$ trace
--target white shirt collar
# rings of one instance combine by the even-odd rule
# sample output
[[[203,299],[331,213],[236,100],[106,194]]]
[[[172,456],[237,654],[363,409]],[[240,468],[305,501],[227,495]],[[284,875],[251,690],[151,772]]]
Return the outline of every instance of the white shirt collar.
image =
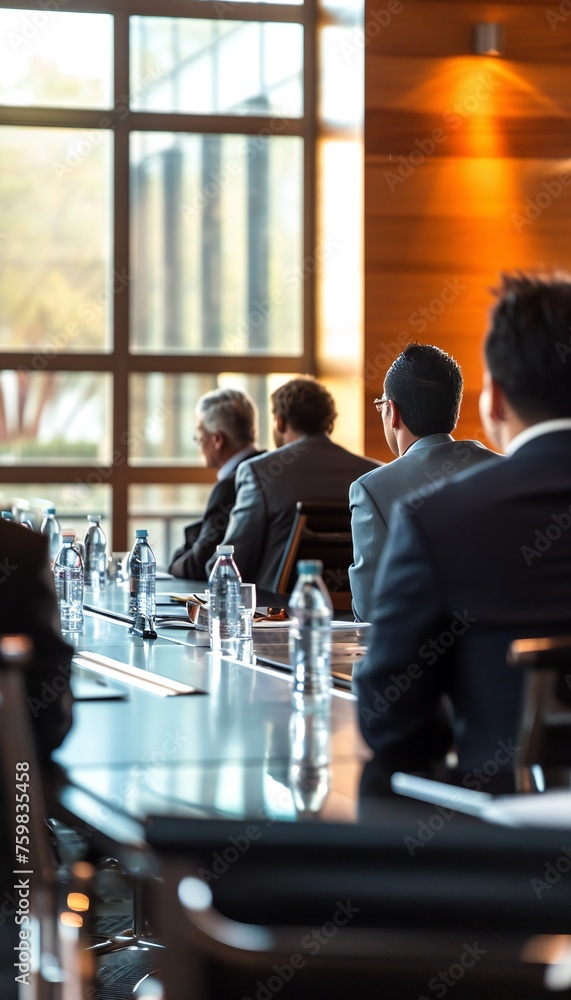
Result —
[[[253,445],[248,445],[236,453],[224,463],[217,473],[217,480],[220,481],[229,478],[234,472],[237,466],[245,459],[253,456],[257,454],[257,450]]]
[[[553,432],[566,430],[571,431],[571,418],[557,418],[539,422],[527,428],[526,428],[514,437],[506,448],[505,451],[506,456],[510,456],[516,451],[524,445],[535,438]]]

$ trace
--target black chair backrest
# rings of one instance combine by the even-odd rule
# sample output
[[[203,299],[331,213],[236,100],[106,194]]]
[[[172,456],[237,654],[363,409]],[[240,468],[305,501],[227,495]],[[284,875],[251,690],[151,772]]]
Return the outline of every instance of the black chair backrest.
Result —
[[[519,640],[512,643],[508,652],[508,664],[525,670],[524,696],[517,743],[519,748],[516,765],[526,767],[536,764],[548,767],[571,767],[571,635],[545,638]]]
[[[334,609],[347,610],[351,608],[351,596],[348,574],[348,568],[353,558],[353,550],[351,530],[351,517],[348,504],[344,502],[329,502],[299,501],[296,506],[296,515],[278,572],[278,578],[274,589],[281,594],[290,594],[296,581],[296,564],[299,559],[320,559],[324,564],[323,578],[331,597]]]
[[[147,825],[148,842],[160,857],[163,880],[154,882],[160,935],[170,957],[165,966],[166,1000],[188,1000],[191,982],[193,1000],[269,999],[282,990],[297,1000],[312,1000],[316,997],[378,999],[380,982],[383,996],[398,1000],[428,995],[427,984],[460,961],[469,970],[461,995],[471,1000],[511,996],[510,983],[518,982],[518,999],[535,1000],[549,996],[542,986],[544,956],[540,947],[522,961],[522,948],[534,935],[568,932],[570,891],[563,876],[538,906],[530,881],[545,869],[545,858],[561,852],[559,831],[513,831],[457,817],[412,859],[404,838],[417,824],[370,828],[338,824],[230,823],[155,817]]]

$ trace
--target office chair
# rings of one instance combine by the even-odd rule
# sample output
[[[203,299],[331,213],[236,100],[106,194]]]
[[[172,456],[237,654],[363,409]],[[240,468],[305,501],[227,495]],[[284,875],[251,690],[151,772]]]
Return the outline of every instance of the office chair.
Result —
[[[296,580],[296,562],[301,559],[320,559],[324,564],[323,579],[331,597],[334,609],[344,611],[351,609],[351,595],[348,576],[348,568],[353,559],[353,548],[351,530],[351,517],[347,502],[319,502],[299,501],[296,505],[296,514],[278,571],[276,583],[273,589],[279,594],[290,594]]]
[[[571,636],[518,640],[511,643],[507,656],[508,664],[525,670],[522,711],[517,742],[520,749],[515,760],[516,766],[523,768],[539,765],[543,767],[568,769],[571,765]]]
[[[24,947],[37,956],[38,962],[30,962],[29,979],[20,996],[27,992],[37,1000],[68,1000],[84,994],[94,968],[89,960],[81,962],[77,930],[65,918],[58,905],[57,865],[49,837],[42,774],[33,736],[24,675],[33,650],[32,640],[26,635],[2,635],[0,639],[0,747],[2,767],[2,786],[6,820],[4,826],[10,836],[10,853],[5,860],[14,870],[11,887],[24,884],[23,894],[16,901],[20,915],[17,930],[26,932],[30,939],[24,938]],[[12,957],[16,963],[22,956],[18,950]],[[3,908],[2,924],[7,919]],[[81,879],[78,887],[83,888],[85,883]],[[12,980],[18,970],[12,970]]]
[[[563,877],[539,906],[529,881],[553,850],[559,850],[560,832],[516,831],[460,820],[441,830],[426,849],[412,858],[402,839],[408,827],[391,824],[384,827],[274,822],[271,826],[219,821],[192,821],[153,817],[147,825],[147,840],[159,856],[163,878],[155,883],[157,916],[167,955],[163,975],[166,1000],[270,1000],[277,992],[303,1000],[326,996],[331,1000],[426,997],[443,993],[440,972],[462,981],[462,1000],[500,1000],[517,995],[519,1000],[539,1000],[550,995],[542,985],[551,940],[571,932],[571,889]]]

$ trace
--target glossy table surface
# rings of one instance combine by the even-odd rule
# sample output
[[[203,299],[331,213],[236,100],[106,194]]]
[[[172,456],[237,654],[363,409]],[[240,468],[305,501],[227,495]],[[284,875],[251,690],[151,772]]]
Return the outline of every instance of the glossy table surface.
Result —
[[[248,664],[212,657],[207,633],[191,629],[159,629],[156,641],[131,636],[127,625],[104,614],[125,614],[127,607],[126,585],[109,586],[96,601],[88,593],[85,605],[99,608],[101,613],[86,613],[83,632],[72,637],[78,653],[89,651],[144,670],[147,675],[174,679],[202,692],[172,697],[160,696],[74,668],[73,686],[79,700],[75,703],[73,728],[54,758],[67,771],[69,782],[61,793],[65,808],[85,825],[105,830],[118,839],[137,836],[137,824],[151,814],[247,819],[264,815],[292,821],[315,814],[324,820],[355,822],[358,809],[358,793],[363,764],[371,755],[358,730],[354,697],[347,691],[333,690],[329,726],[292,711],[290,674],[259,663]],[[157,585],[157,613],[184,614],[183,606],[169,605],[169,592],[193,592],[186,581],[167,580]],[[287,629],[259,631],[260,641],[287,644]],[[360,641],[350,628],[333,637]]]
[[[129,633],[129,623],[109,616],[125,614],[127,606],[126,586],[112,585],[95,601],[87,595],[87,604],[99,610],[87,613],[82,633],[73,637],[79,657],[87,651],[142,670],[145,678],[168,678],[191,687],[195,693],[166,697],[138,689],[131,684],[73,667],[72,685],[77,698],[72,729],[54,757],[68,775],[57,794],[63,818],[86,834],[96,831],[115,844],[142,846],[145,841],[145,823],[149,816],[218,820],[347,823],[352,829],[408,823],[415,832],[419,822],[470,825],[476,822],[466,812],[506,826],[547,826],[553,831],[567,829],[571,798],[571,776],[564,779],[555,795],[503,795],[514,791],[513,775],[501,775],[484,790],[500,797],[466,791],[461,775],[441,777],[461,789],[443,785],[444,799],[434,798],[431,786],[424,801],[391,795],[388,774],[378,767],[359,732],[355,697],[347,690],[333,690],[330,713],[324,725],[319,715],[302,715],[291,708],[291,674],[258,661],[250,664],[217,658],[210,653],[208,635],[190,628],[160,628],[157,640],[144,640]],[[182,606],[170,604],[168,594],[196,591],[187,581],[166,580],[157,585],[158,612],[183,614]],[[287,645],[287,628],[256,632],[255,649],[264,653],[268,642],[275,647]],[[364,632],[350,626],[332,632],[334,642],[362,644]],[[476,804],[462,802],[469,795],[482,800]]]

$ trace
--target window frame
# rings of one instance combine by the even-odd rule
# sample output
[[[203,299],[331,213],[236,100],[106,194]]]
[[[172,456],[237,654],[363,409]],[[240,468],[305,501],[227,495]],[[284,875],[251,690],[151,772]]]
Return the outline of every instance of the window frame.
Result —
[[[303,117],[280,119],[280,135],[303,138],[303,261],[314,258],[316,234],[317,50],[317,0],[310,0],[298,5],[217,0],[108,0],[107,4],[74,0],[63,7],[54,2],[56,9],[67,12],[113,14],[113,109],[69,109],[0,105],[0,126],[106,128],[114,132],[112,188],[113,226],[111,272],[130,274],[130,213],[129,142],[132,131],[155,131],[210,134],[257,134],[269,125],[274,115],[206,115],[125,110],[125,95],[129,94],[129,18],[133,15],[298,23],[304,28]],[[110,372],[113,380],[111,464],[36,464],[0,465],[0,483],[68,483],[72,481],[100,482],[111,487],[113,549],[122,550],[129,548],[129,486],[213,482],[213,471],[196,465],[129,465],[129,376],[136,373],[218,373],[222,370],[253,374],[316,372],[316,302],[314,269],[308,271],[303,282],[303,352],[299,355],[216,355],[184,353],[129,353],[130,295],[113,295],[113,344],[110,352],[62,353],[46,359],[41,371],[77,371]],[[0,366],[5,369],[32,368],[37,352],[0,351]],[[50,0],[37,5],[23,0],[0,1],[0,9],[51,10]]]

